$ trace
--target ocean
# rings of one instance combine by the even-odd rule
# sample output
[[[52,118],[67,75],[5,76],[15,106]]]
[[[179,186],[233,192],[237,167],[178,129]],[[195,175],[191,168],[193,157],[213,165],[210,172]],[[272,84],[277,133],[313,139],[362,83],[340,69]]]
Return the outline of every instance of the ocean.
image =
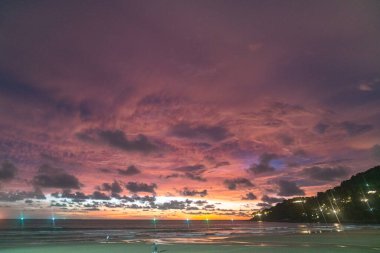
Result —
[[[338,231],[362,228],[367,226],[353,225],[319,224],[280,223],[262,222],[240,221],[228,221],[212,220],[208,221],[194,220],[190,221],[176,220],[80,220],[61,219],[53,220],[32,219],[28,220],[0,220],[0,246],[41,245],[45,244],[74,243],[105,243],[130,242],[128,243],[141,242],[158,241],[162,243],[213,243],[216,241],[228,238],[258,235],[301,234],[322,233],[328,231]]]

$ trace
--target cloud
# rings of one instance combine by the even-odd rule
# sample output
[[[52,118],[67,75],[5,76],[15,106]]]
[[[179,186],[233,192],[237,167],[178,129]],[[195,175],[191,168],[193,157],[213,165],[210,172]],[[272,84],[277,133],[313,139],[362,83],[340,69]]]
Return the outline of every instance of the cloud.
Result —
[[[0,94],[6,94],[6,96],[11,97],[17,100],[23,101],[23,103],[30,103],[34,105],[48,105],[53,108],[56,107],[59,111],[59,105],[64,103],[62,101],[58,101],[53,98],[52,94],[45,90],[40,88],[33,84],[21,81],[6,73],[0,72]]]
[[[192,190],[186,187],[184,188],[180,191],[178,192],[183,196],[194,196],[199,195],[200,197],[204,197],[208,195],[208,191],[206,190],[199,191],[195,190]]]
[[[83,141],[99,144],[105,144],[111,147],[126,151],[133,152],[137,152],[148,153],[157,150],[158,147],[154,144],[143,134],[139,134],[135,140],[129,140],[126,135],[122,130],[111,130],[91,129],[87,129],[87,130],[80,132],[76,134],[77,138]]]
[[[103,173],[111,173],[112,171],[110,169],[106,168],[99,168],[99,171]]]
[[[352,122],[346,121],[340,124],[343,129],[351,136],[356,136],[371,131],[373,128],[373,126],[369,124],[360,124]]]
[[[189,123],[181,123],[172,127],[170,131],[170,134],[177,137],[191,139],[199,139],[203,140],[205,139],[213,141],[221,141],[227,138],[231,135],[227,129],[221,126],[196,125],[193,125]]]
[[[57,192],[56,193],[52,193],[51,196],[57,198],[65,198],[72,199],[72,201],[77,202],[82,202],[90,198],[91,197],[82,192],[76,191],[78,192],[72,193],[70,189],[65,189],[61,194]]]
[[[99,136],[100,136],[102,140],[109,144],[110,146],[129,151],[134,151],[149,152],[155,150],[157,147],[149,141],[147,137],[146,136],[141,134],[134,140],[128,140],[124,132],[120,130],[113,130],[115,131],[107,130],[103,130],[99,132]]]
[[[186,208],[188,204],[184,201],[172,200],[169,202],[167,202],[157,205],[157,208],[161,210],[167,210],[171,209],[182,210]]]
[[[272,205],[265,202],[259,202],[261,203],[257,203],[256,205],[264,209],[269,208],[272,206]]]
[[[194,173],[193,173],[188,172],[184,174],[185,177],[189,179],[197,181],[206,182],[207,180],[208,179],[204,178],[201,176]]]
[[[206,210],[211,210],[215,209],[215,205],[211,204],[210,204],[203,206],[203,209]]]
[[[224,185],[230,190],[236,190],[238,186],[239,187],[248,188],[254,187],[254,184],[249,180],[245,178],[235,178],[233,179],[227,179],[223,181]]]
[[[316,133],[320,134],[324,134],[329,127],[330,126],[322,122],[320,122],[316,124],[313,129]]]
[[[88,99],[81,101],[77,107],[78,112],[79,116],[82,121],[87,121],[100,119],[102,117],[106,117],[108,107],[107,109],[106,105],[102,104],[98,101],[93,99]]]
[[[343,177],[348,176],[349,172],[348,168],[339,166],[340,167],[324,167],[314,166],[307,168],[303,169],[302,173],[312,179],[323,181],[334,181]]]
[[[193,165],[178,167],[172,170],[177,171],[182,173],[174,173],[167,176],[165,177],[168,178],[175,178],[179,177],[191,179],[192,180],[204,182],[208,180],[207,179],[202,177],[202,174],[206,171],[206,167],[205,166],[201,164],[196,164],[198,165]]]
[[[92,195],[91,196],[92,199],[101,200],[110,200],[111,198],[107,195],[103,193],[98,191],[94,191]]]
[[[277,137],[281,140],[282,144],[288,146],[294,144],[294,140],[295,141],[293,137],[287,134],[281,134]]]
[[[12,180],[13,179],[14,179],[17,173],[18,169],[11,163],[7,161],[6,161],[4,162],[3,162],[0,168],[0,182],[3,181],[3,182]]]
[[[374,145],[371,149],[371,153],[374,159],[380,161],[380,145],[378,144]]]
[[[126,189],[133,193],[143,192],[147,192],[155,194],[155,190],[157,187],[158,186],[154,183],[150,184],[134,182],[128,182],[125,187],[126,187]]]
[[[282,202],[284,199],[285,198],[281,198],[271,197],[267,195],[265,195],[260,199],[265,202],[266,202],[266,203],[271,205],[272,204]]]
[[[127,169],[123,170],[124,169],[119,169],[117,170],[120,175],[130,176],[140,174],[141,172],[136,166],[132,165],[129,165]]]
[[[280,180],[278,183],[279,188],[279,192],[278,195],[281,196],[288,196],[301,195],[305,195],[305,193],[302,189],[297,186],[295,182],[292,182],[284,180]]]
[[[114,181],[114,182],[110,184],[111,183],[103,183],[99,189],[99,190],[103,191],[107,191],[111,192],[113,196],[122,192],[123,190],[122,186],[116,181]]]
[[[278,158],[277,154],[265,153],[260,156],[259,162],[258,164],[254,164],[250,167],[247,170],[255,174],[261,174],[275,171],[275,168],[272,166],[270,164],[271,161]]]
[[[256,200],[257,198],[257,196],[251,192],[247,192],[249,193],[246,193],[246,195],[242,197],[242,200]]]
[[[38,188],[35,189],[35,190],[31,192],[25,191],[18,191],[4,192],[0,192],[0,201],[3,202],[13,202],[22,200],[27,199],[46,199],[46,198],[42,191]]]
[[[128,197],[128,198],[130,201],[131,202],[137,201],[143,203],[147,202],[151,205],[153,205],[156,200],[156,197],[154,196],[143,196],[141,197],[137,195],[133,195],[132,197]]]
[[[215,168],[222,167],[222,166],[226,166],[230,165],[230,162],[226,161],[221,161],[223,162],[219,162],[215,164]]]
[[[359,83],[358,87],[357,88],[361,91],[367,92],[371,92],[374,91],[380,87],[380,80],[379,78],[376,78],[369,80]]]
[[[5,94],[13,99],[23,101],[22,105],[32,105],[27,107],[29,109],[33,109],[37,107],[43,108],[44,116],[60,115],[72,117],[78,115],[82,118],[85,117],[89,118],[91,112],[93,115],[93,109],[90,113],[90,108],[86,101],[83,103],[79,103],[79,104],[72,100],[67,98],[60,98],[55,94],[53,89],[48,89],[39,87],[35,84],[21,81],[8,74],[0,72],[0,93]],[[103,108],[99,106],[95,109],[100,109]]]
[[[73,175],[69,174],[62,170],[57,168],[52,167],[48,165],[42,165],[39,169],[37,175],[34,176],[33,180],[33,184],[40,187],[53,188],[74,189],[78,189],[81,187],[81,183],[79,182],[78,178]]]

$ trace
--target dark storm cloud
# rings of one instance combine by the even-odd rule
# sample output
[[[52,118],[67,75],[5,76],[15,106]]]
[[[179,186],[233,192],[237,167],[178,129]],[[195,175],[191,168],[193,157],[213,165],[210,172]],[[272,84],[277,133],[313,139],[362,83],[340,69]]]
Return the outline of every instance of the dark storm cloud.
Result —
[[[267,195],[265,195],[260,199],[270,205],[276,203],[282,202],[284,199],[285,198],[281,198],[271,197]]]
[[[236,187],[249,188],[254,187],[254,185],[251,181],[246,178],[235,178],[233,179],[227,179],[223,181],[224,185],[230,190],[235,190],[238,188]]]
[[[92,129],[88,129],[84,131],[76,134],[77,138],[83,141],[92,143],[105,144],[115,148],[120,149],[126,151],[132,151],[146,153],[151,152],[159,148],[149,140],[145,135],[139,134],[136,139],[132,140],[128,140],[126,134],[121,130],[108,130]]]
[[[259,162],[258,164],[254,164],[250,167],[247,170],[255,174],[260,174],[264,173],[273,172],[275,171],[275,168],[272,166],[270,164],[271,161],[278,158],[277,154],[265,153],[260,156]]]
[[[158,186],[154,183],[148,184],[144,183],[132,182],[128,182],[125,186],[127,190],[128,190],[133,193],[143,192],[147,192],[155,194],[155,190],[157,187]]]
[[[373,128],[373,126],[369,124],[360,124],[348,121],[346,121],[341,123],[341,127],[351,136],[356,136],[371,131]]]
[[[22,200],[27,199],[46,199],[45,195],[43,193],[40,189],[36,188],[35,190],[31,192],[26,191],[22,191],[4,192],[0,192],[0,201],[3,202],[13,202]]]
[[[4,162],[3,162],[0,168],[0,182],[3,181],[3,182],[12,180],[13,179],[14,179],[17,173],[18,169],[11,163],[7,161],[6,161]]]
[[[242,200],[256,200],[257,198],[257,196],[251,192],[249,192],[245,194],[246,195],[242,197]]]
[[[81,184],[76,176],[67,173],[61,169],[52,167],[48,165],[42,165],[33,179],[33,184],[37,186],[49,188],[54,188],[75,189],[79,189],[81,186]]]
[[[314,166],[307,168],[303,169],[302,173],[306,176],[307,176],[311,179],[323,181],[334,181],[340,179],[349,175],[349,169],[345,167],[340,166],[338,167],[324,167]]]
[[[141,172],[136,166],[132,165],[129,165],[127,169],[123,170],[124,169],[119,169],[117,170],[120,175],[130,176],[140,174]]]
[[[181,123],[172,127],[170,131],[171,135],[182,138],[193,139],[206,139],[214,141],[221,141],[227,138],[231,135],[227,129],[221,126],[196,125],[193,125],[189,123]]]
[[[320,122],[316,124],[313,129],[316,133],[320,134],[324,134],[329,127],[329,125],[322,122]]]
[[[179,193],[183,196],[195,196],[199,195],[200,197],[204,197],[208,195],[208,191],[206,190],[199,191],[187,188],[188,187],[186,187],[179,191]]]
[[[279,191],[278,195],[281,196],[288,196],[301,195],[305,195],[305,192],[300,188],[299,188],[295,182],[294,182],[283,180],[278,181]]]

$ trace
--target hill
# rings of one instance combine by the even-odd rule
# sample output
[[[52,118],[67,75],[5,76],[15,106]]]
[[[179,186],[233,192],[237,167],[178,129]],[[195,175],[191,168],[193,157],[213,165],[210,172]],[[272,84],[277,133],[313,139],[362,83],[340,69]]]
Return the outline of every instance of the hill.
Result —
[[[295,222],[299,222],[344,223],[380,223],[380,165],[373,168],[353,176],[348,180],[344,181],[338,186],[323,192],[319,192],[316,196],[310,197],[299,197],[288,199],[269,208],[254,212],[252,220],[257,221]]]

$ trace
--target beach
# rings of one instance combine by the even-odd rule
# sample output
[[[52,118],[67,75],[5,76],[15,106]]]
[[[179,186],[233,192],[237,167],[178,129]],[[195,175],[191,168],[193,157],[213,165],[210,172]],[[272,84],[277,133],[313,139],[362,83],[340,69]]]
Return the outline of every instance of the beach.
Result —
[[[47,252],[62,253],[89,253],[102,253],[106,252],[119,253],[131,252],[136,253],[150,253],[153,241],[158,242],[159,252],[187,253],[191,252],[204,253],[239,252],[243,253],[254,252],[280,252],[284,253],[289,252],[380,252],[380,229],[357,229],[338,232],[334,231],[317,233],[287,234],[278,234],[252,235],[236,237],[220,237],[216,238],[210,237],[204,240],[201,238],[171,238],[155,240],[156,239],[128,240],[117,242],[88,242],[72,244],[68,243],[40,245],[31,245],[7,247],[0,249],[1,253],[43,253]]]

